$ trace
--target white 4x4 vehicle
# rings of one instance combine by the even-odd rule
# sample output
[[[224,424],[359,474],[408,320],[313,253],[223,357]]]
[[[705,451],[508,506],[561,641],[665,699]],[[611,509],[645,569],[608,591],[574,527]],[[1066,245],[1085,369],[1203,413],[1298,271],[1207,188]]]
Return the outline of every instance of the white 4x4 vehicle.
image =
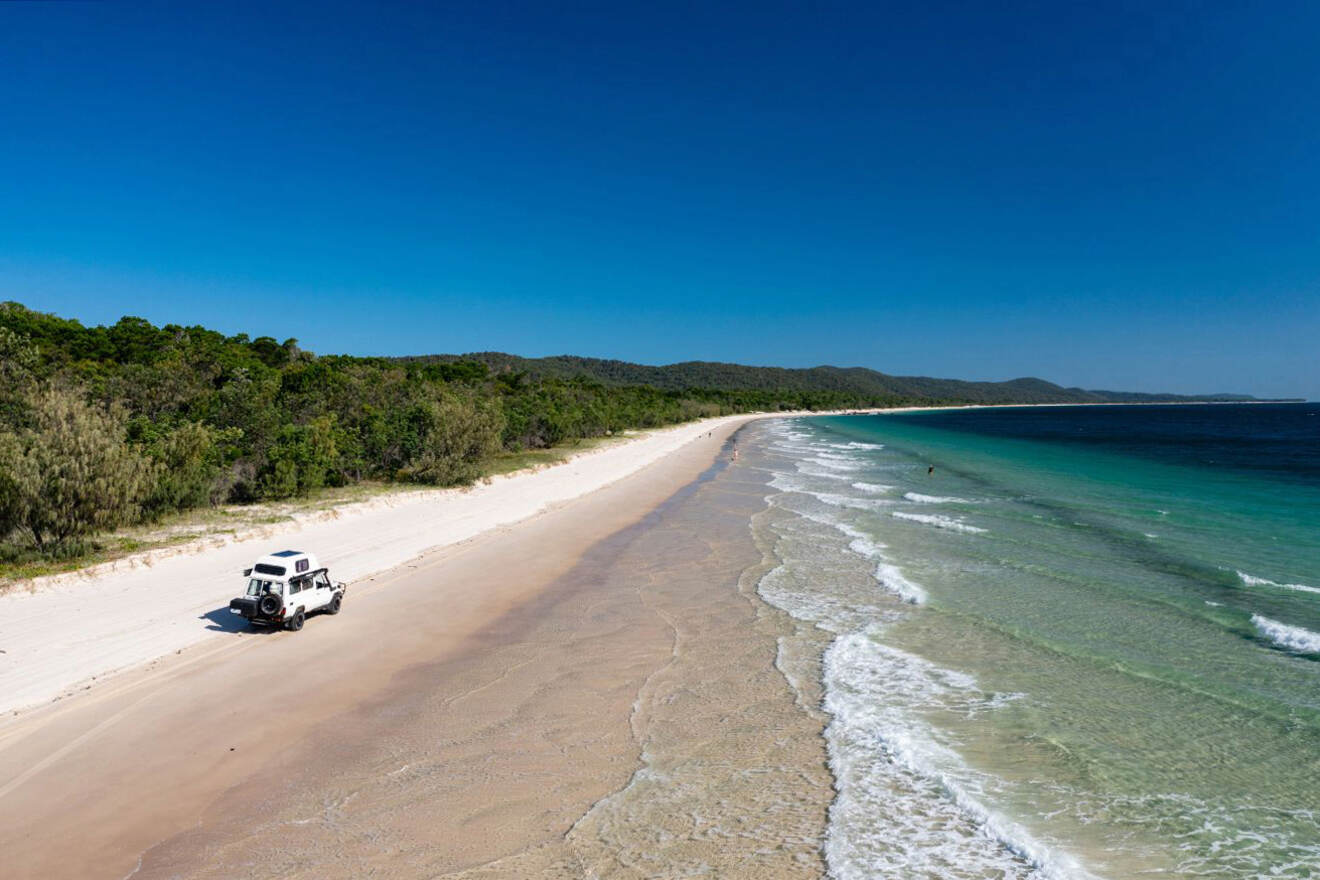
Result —
[[[232,613],[240,614],[252,623],[281,626],[294,631],[301,629],[307,615],[320,611],[336,615],[341,607],[346,589],[345,584],[330,581],[327,568],[319,566],[313,554],[292,550],[285,550],[259,558],[252,568],[245,570],[244,576],[249,578],[245,595],[232,600],[229,607]]]

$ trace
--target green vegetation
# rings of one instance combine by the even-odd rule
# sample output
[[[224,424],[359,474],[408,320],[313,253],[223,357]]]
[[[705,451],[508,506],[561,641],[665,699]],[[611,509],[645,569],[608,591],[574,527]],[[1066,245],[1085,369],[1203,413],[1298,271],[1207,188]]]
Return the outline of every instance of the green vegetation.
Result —
[[[894,403],[994,404],[1231,401],[1254,401],[1250,395],[1220,394],[1195,396],[1087,390],[1079,388],[1067,388],[1036,378],[1023,378],[1000,382],[974,382],[926,377],[894,376],[865,368],[814,367],[806,370],[709,362],[687,362],[663,366],[650,366],[617,361],[565,356],[529,359],[491,351],[462,355],[434,355],[401,359],[407,362],[434,364],[478,363],[497,373],[512,371],[553,378],[586,378],[615,386],[642,385],[672,391],[699,392],[706,397],[732,393],[739,400],[751,392],[780,396],[798,394],[840,402],[840,406],[890,405]]]
[[[279,501],[368,481],[446,486],[467,484],[485,475],[560,459],[576,444],[633,430],[745,410],[835,406],[862,402],[828,392],[692,392],[604,382],[585,376],[548,376],[490,366],[472,358],[433,362],[313,355],[291,340],[227,336],[201,327],[155,326],[137,317],[95,328],[8,302],[0,306],[0,564],[9,572],[71,558],[92,558],[104,553],[106,532],[137,523],[158,522],[178,512],[223,504]]]
[[[279,501],[370,481],[446,486],[467,484],[489,474],[561,458],[565,447],[621,433],[736,412],[828,409],[938,403],[990,403],[1109,400],[1116,396],[1063,388],[1035,379],[990,384],[893,377],[863,369],[792,370],[698,363],[658,367],[567,357],[530,360],[494,353],[395,359],[313,355],[291,339],[224,335],[201,327],[157,326],[129,316],[110,326],[92,327],[6,302],[0,305],[0,565],[10,572],[105,552],[96,536],[130,524],[158,522],[179,512],[224,504]]]
[[[560,463],[587,450],[612,443],[626,438],[627,434],[622,433],[609,437],[588,438],[564,445],[540,449],[526,449],[519,451],[502,451],[488,462],[485,471],[485,476],[493,476],[528,469],[535,469]]]

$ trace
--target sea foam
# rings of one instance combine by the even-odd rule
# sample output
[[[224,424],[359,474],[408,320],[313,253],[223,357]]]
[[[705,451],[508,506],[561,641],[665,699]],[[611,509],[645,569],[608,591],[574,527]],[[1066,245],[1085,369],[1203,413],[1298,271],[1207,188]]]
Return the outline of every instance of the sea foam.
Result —
[[[877,566],[875,577],[878,583],[897,595],[905,602],[918,605],[925,604],[928,598],[926,591],[920,586],[906,578],[898,567],[888,562],[882,562]]]
[[[839,481],[848,481],[852,479],[851,475],[846,473],[813,467],[808,462],[798,462],[796,466],[799,473],[810,476]]]
[[[849,457],[834,457],[822,452],[807,460],[819,466],[835,470],[848,471],[855,471],[865,468],[865,463]]]
[[[940,515],[917,514],[898,511],[893,511],[892,516],[899,519],[917,522],[952,531],[973,534],[987,533],[987,529],[969,525],[957,519]]]
[[[826,731],[830,769],[836,780],[837,796],[832,808],[824,849],[830,876],[846,880],[880,877],[949,876],[948,866],[955,865],[967,875],[1012,878],[1088,878],[1093,876],[1070,855],[1044,844],[1018,823],[986,805],[986,790],[994,781],[975,772],[919,717],[931,705],[971,711],[994,701],[977,690],[975,679],[878,642],[879,630],[841,634],[825,653],[823,675],[826,686],[824,709],[833,717]]]
[[[800,476],[783,472],[775,472],[768,485],[783,492],[800,494],[810,496],[827,505],[860,510],[875,510],[894,503],[885,499],[871,498],[860,498],[843,494],[821,491],[815,488]]]
[[[824,492],[813,492],[808,493],[824,503],[835,506],[861,510],[876,510],[894,503],[888,500],[875,498],[857,498],[853,496]]]
[[[969,500],[953,496],[937,496],[929,495],[913,492],[906,492],[902,497],[910,502],[935,504],[944,503],[950,503],[971,504]]]
[[[1311,654],[1320,652],[1320,634],[1309,630],[1270,619],[1253,613],[1251,621],[1261,635],[1267,638],[1277,646],[1289,651]]]
[[[1271,580],[1254,576],[1238,570],[1236,572],[1243,585],[1248,587],[1259,586],[1320,594],[1320,588],[1303,584],[1281,583]]]

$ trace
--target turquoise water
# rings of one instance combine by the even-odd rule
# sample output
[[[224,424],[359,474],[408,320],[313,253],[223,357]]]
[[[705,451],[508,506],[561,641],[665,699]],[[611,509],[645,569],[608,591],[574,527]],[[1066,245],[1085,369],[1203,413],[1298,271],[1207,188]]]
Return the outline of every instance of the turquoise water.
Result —
[[[1305,465],[1315,450],[1304,407],[1277,417],[1301,432],[1272,442],[1269,456],[1248,454],[1256,418],[1240,406],[1194,415],[1147,408],[1084,409],[997,411],[981,430],[974,414],[815,418],[762,428],[755,463],[770,475],[769,509],[754,524],[782,562],[759,585],[763,598],[831,633],[823,665],[831,762],[839,787],[825,851],[835,877],[1320,877],[1320,483]]]

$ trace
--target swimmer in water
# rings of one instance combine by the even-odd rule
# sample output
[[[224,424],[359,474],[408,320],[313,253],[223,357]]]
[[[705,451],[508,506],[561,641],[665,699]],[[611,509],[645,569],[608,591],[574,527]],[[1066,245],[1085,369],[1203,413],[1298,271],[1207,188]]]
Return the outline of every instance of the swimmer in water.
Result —
[[[934,469],[933,465],[932,465],[928,467],[928,476],[933,476],[934,470]]]

